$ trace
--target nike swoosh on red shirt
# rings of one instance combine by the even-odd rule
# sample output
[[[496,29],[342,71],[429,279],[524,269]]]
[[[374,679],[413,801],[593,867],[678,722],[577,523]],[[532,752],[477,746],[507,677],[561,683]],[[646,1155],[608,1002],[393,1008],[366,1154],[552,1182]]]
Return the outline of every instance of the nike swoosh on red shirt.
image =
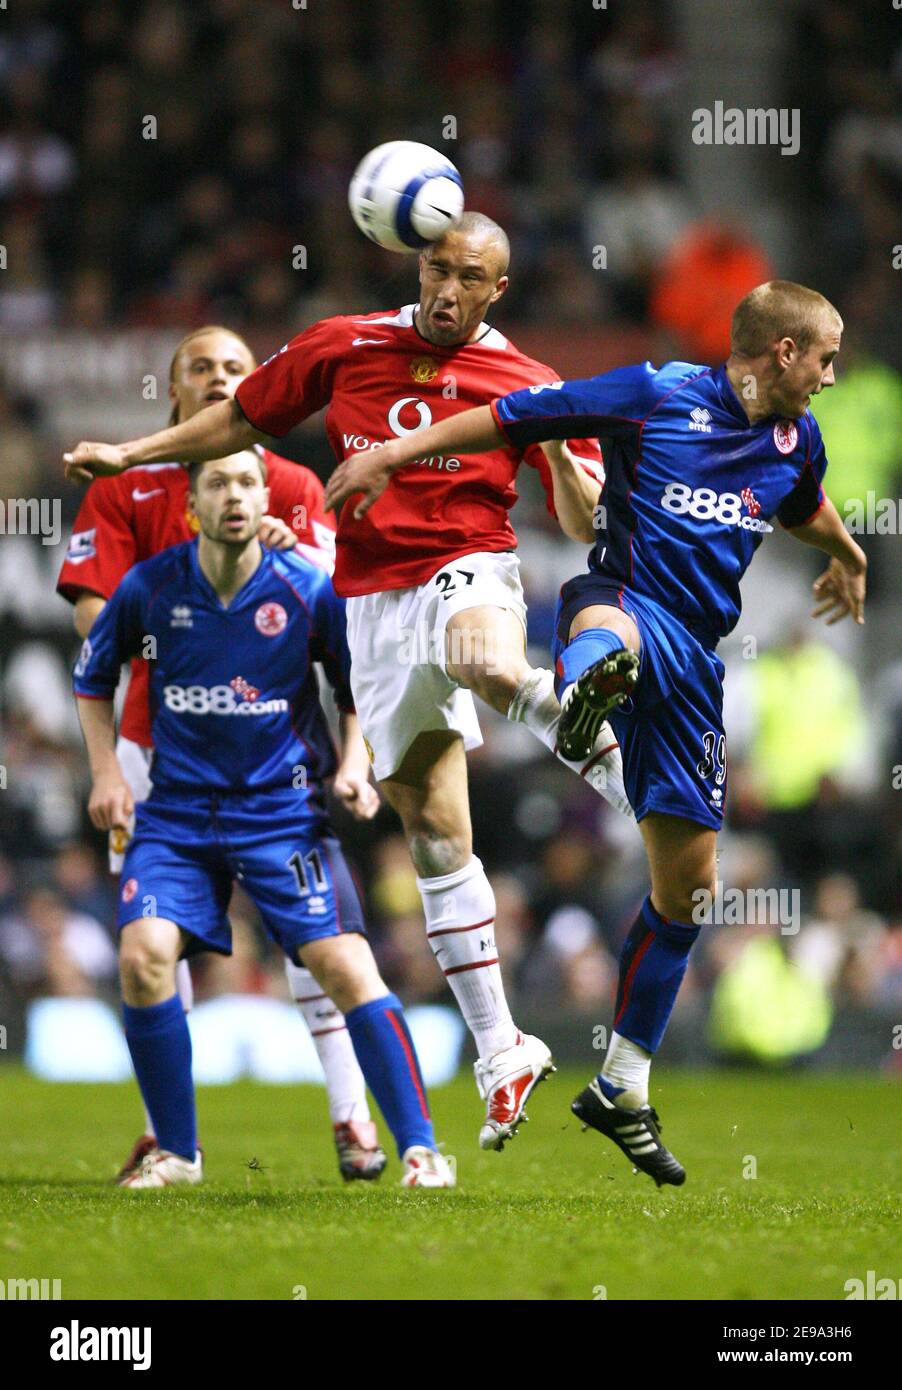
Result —
[[[358,337],[352,340],[352,346],[356,346],[366,344],[386,344],[391,340],[381,340]]]
[[[165,493],[165,489],[160,488],[147,491],[139,489],[133,489],[132,494],[133,499],[137,501],[146,500],[155,495],[161,495]]]

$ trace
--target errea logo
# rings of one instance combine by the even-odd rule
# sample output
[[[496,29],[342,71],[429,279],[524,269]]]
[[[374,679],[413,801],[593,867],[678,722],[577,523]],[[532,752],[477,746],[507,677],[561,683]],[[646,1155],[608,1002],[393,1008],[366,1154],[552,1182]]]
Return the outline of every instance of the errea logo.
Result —
[[[711,414],[706,408],[696,406],[690,413],[689,430],[708,433],[712,433],[711,420]]]
[[[192,611],[188,605],[175,605],[171,611],[170,628],[193,628],[193,622]]]

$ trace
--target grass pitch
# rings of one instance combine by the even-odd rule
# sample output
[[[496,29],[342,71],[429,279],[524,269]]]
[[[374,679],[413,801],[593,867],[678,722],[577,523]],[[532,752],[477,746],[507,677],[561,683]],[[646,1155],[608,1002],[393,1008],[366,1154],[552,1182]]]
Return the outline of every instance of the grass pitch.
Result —
[[[898,1222],[902,1213],[901,1087],[879,1076],[655,1071],[652,1098],[663,1116],[665,1138],[689,1171],[685,1188],[658,1190],[607,1141],[582,1129],[568,1108],[585,1075],[561,1072],[537,1091],[529,1107],[531,1120],[501,1155],[477,1150],[480,1103],[469,1076],[431,1093],[437,1133],[458,1164],[459,1187],[453,1192],[402,1192],[395,1158],[378,1184],[343,1184],[338,1176],[322,1090],[246,1083],[198,1092],[199,1129],[207,1154],[204,1186],[138,1194],[117,1190],[107,1182],[137,1132],[139,1111],[133,1087],[45,1084],[8,1064],[0,1069],[5,1131],[0,1156],[0,1278],[61,1278],[63,1299],[527,1299],[844,1298],[847,1278],[902,1277]]]

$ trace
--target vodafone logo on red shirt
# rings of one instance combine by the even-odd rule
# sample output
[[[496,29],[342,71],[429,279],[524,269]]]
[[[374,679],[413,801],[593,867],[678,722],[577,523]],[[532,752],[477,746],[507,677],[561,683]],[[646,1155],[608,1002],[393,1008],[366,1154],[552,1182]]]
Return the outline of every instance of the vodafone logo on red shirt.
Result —
[[[433,421],[433,414],[429,405],[418,396],[405,396],[395,401],[387,413],[387,423],[394,436],[399,438],[415,434],[431,425]],[[386,441],[371,439],[366,435],[347,432],[342,436],[346,457],[349,452],[360,452],[381,448]],[[424,465],[428,468],[451,473],[458,471],[461,466],[460,458],[436,455],[414,460],[415,464]]]
[[[287,613],[283,606],[275,602],[269,602],[260,606],[256,612],[254,618],[256,628],[263,635],[269,637],[277,636],[285,629],[287,622]]]
[[[388,424],[393,433],[398,437],[410,435],[428,427],[432,424],[432,412],[427,403],[415,396],[406,396],[397,401],[388,412]],[[402,422],[402,412],[408,420],[412,417],[416,418],[416,423],[407,424]]]

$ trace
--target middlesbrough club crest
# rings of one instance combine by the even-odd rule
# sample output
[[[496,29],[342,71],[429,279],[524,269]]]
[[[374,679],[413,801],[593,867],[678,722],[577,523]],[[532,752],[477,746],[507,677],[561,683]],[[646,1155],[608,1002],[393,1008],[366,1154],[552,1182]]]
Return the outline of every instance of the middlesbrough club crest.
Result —
[[[133,900],[138,890],[138,884],[136,879],[132,877],[127,880],[123,886],[121,892],[122,901],[127,904]]]
[[[260,606],[254,615],[255,626],[260,633],[268,637],[273,637],[279,634],[285,629],[287,622],[287,613],[283,606],[276,602],[269,602]]]
[[[792,421],[783,420],[775,424],[773,435],[776,446],[781,453],[785,455],[792,453],[796,446],[798,439],[798,430],[796,424]]]

